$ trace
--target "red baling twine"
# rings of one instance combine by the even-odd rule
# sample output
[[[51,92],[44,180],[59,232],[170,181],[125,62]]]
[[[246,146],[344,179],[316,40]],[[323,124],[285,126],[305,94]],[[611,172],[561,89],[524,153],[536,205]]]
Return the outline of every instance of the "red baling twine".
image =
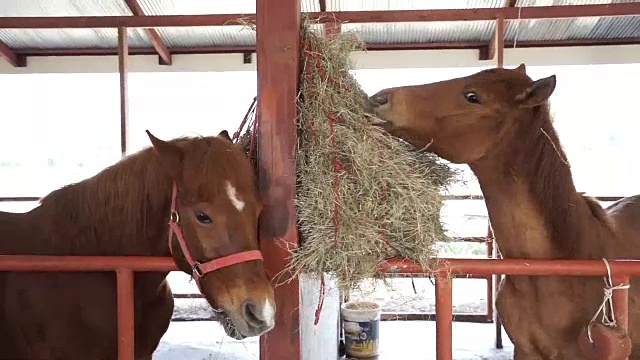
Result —
[[[346,91],[351,92],[352,88],[328,75],[323,66],[319,51],[311,44],[307,42],[305,45],[305,76],[312,77],[312,64],[321,77],[330,81],[336,86]],[[334,221],[335,247],[339,246],[337,234],[339,229],[340,187],[340,172],[348,170],[340,161],[336,155],[334,155],[333,163],[334,167],[334,185],[336,200],[334,203]],[[315,318],[314,325],[318,325],[325,298],[326,288],[324,274],[321,278],[318,306],[315,312]],[[338,115],[334,113],[330,113],[328,117],[330,128],[330,134],[334,148],[336,147],[335,124],[343,124],[344,120]],[[388,239],[384,238],[383,240],[385,244],[399,253],[399,249],[391,243]],[[386,197],[387,189],[386,184],[383,184],[383,197]],[[312,142],[315,137],[315,130],[312,123]],[[415,292],[417,292],[412,278],[412,284]],[[387,227],[383,225],[383,230]]]
[[[323,66],[318,50],[311,44],[306,41],[304,50],[305,56],[305,76],[309,78],[313,76],[312,68],[315,69],[322,78],[327,79],[337,86],[346,91],[351,91],[351,88],[329,76]],[[337,235],[340,223],[339,215],[340,203],[340,173],[347,169],[339,160],[337,154],[334,153],[333,163],[334,177],[334,188],[335,194],[333,224],[334,222],[335,247],[339,246]],[[325,298],[326,287],[324,275],[321,275],[319,300],[315,315],[314,325],[317,325],[319,322]],[[330,134],[333,146],[336,148],[335,125],[345,123],[336,113],[330,113],[328,117],[330,129]],[[315,138],[315,131],[312,123],[312,142]]]

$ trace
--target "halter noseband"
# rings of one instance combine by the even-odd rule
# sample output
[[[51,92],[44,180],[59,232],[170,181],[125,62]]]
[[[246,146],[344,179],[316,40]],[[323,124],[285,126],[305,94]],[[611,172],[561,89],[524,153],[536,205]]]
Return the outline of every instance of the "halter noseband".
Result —
[[[202,263],[194,260],[191,255],[187,247],[179,221],[179,216],[177,210],[177,194],[178,192],[176,183],[173,183],[169,227],[169,234],[168,238],[169,250],[173,256],[172,245],[173,236],[175,233],[184,256],[192,270],[192,275],[201,291],[200,286],[200,279],[207,273],[223,268],[240,263],[255,260],[264,260],[261,251],[257,250],[253,250],[236,253]]]

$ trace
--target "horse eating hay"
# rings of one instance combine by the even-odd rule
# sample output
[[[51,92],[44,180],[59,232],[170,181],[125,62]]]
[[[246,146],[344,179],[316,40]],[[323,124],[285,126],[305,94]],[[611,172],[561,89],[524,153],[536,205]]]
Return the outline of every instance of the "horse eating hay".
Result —
[[[193,276],[210,305],[224,314],[223,325],[228,335],[238,338],[260,335],[274,327],[275,309],[272,286],[265,274],[257,239],[258,218],[262,208],[251,163],[224,131],[217,137],[183,138],[165,142],[148,133],[153,147],[130,156],[90,178],[54,191],[42,199],[38,207],[25,214],[0,213],[0,255],[37,255],[172,256],[181,270]],[[0,359],[54,359],[115,359],[117,355],[116,278],[113,272],[100,273],[78,272],[65,273],[3,272],[0,276],[2,287],[0,322]],[[173,297],[165,277],[167,272],[135,273],[135,359],[149,360],[170,323],[173,307]]]
[[[407,86],[385,89],[370,97],[371,111],[380,119],[373,121],[376,125],[420,148],[425,148],[450,161],[468,164],[477,177],[485,199],[496,241],[503,258],[557,259],[640,259],[640,196],[627,197],[604,209],[594,200],[576,192],[570,168],[552,123],[547,101],[556,87],[555,75],[532,82],[523,64],[515,69],[488,69],[466,77],[417,86]],[[601,278],[557,276],[505,276],[496,300],[496,306],[506,331],[515,346],[514,360],[564,359],[623,359],[630,347],[608,349],[618,353],[595,354],[619,341],[624,346],[626,333],[614,333],[621,330],[591,323],[603,300],[603,283]],[[635,347],[630,359],[640,360],[640,315],[638,311],[639,283],[634,278],[629,295],[629,334]],[[579,348],[579,339],[583,344],[587,326],[600,332],[598,339],[609,342]]]
[[[301,28],[301,80],[298,101],[298,148],[296,159],[298,183],[296,201],[301,246],[293,250],[289,270],[293,276],[302,273],[318,276],[328,273],[335,276],[339,288],[348,289],[355,287],[361,280],[378,276],[378,264],[392,257],[407,257],[428,268],[435,254],[435,243],[447,240],[440,219],[440,212],[444,198],[440,193],[453,179],[455,172],[431,154],[418,152],[405,142],[370,126],[363,106],[366,102],[367,96],[350,73],[349,57],[352,52],[363,49],[363,44],[354,33],[348,32],[322,37],[311,29],[312,21],[304,19]],[[245,132],[242,139],[247,150],[256,136],[250,136],[255,127]]]

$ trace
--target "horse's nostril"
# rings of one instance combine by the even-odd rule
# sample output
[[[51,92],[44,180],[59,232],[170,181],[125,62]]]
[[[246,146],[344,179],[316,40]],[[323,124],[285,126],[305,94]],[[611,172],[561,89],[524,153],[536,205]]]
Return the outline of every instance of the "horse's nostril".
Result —
[[[379,95],[374,95],[373,98],[373,102],[377,105],[384,105],[388,103],[389,102],[389,98],[387,95],[383,95],[381,94]]]
[[[266,322],[264,319],[262,319],[257,310],[255,305],[250,301],[246,301],[243,305],[243,315],[247,323],[252,326],[259,328],[265,326]]]

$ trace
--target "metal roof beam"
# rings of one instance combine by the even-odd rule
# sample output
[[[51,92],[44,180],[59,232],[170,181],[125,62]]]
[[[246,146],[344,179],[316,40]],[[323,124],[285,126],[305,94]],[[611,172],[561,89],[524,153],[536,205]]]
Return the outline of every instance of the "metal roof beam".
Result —
[[[509,23],[503,19],[505,18],[498,17],[495,22],[495,31],[491,39],[487,45],[487,49],[484,51],[480,51],[480,60],[493,60],[496,55],[497,49],[500,45],[504,46],[504,38],[508,24]],[[506,8],[511,8],[515,7],[517,0],[505,0],[503,7]],[[498,43],[502,40],[502,44]]]
[[[431,10],[358,11],[315,13],[305,13],[310,19],[317,19],[322,22],[377,23],[393,22],[470,21],[491,21],[501,17],[506,20],[525,19],[536,19],[592,17],[629,16],[640,16],[640,2],[632,3],[619,3],[588,5],[571,5],[512,8],[445,9]],[[127,27],[132,28],[210,26],[241,25],[241,19],[255,20],[255,15],[239,14],[213,14],[209,15],[173,15],[151,16],[111,16],[67,17],[0,17],[0,28],[7,29],[70,28],[108,28]]]
[[[443,50],[466,49],[477,49],[486,52],[486,42],[440,42],[438,43],[404,43],[382,44],[366,44],[366,51],[417,50]],[[575,46],[599,46],[622,45],[640,45],[640,38],[619,38],[617,39],[585,39],[549,40],[517,41],[518,48],[568,47]],[[81,48],[79,49],[23,49],[15,50],[17,55],[26,57],[37,56],[113,56],[118,55],[118,48]],[[209,47],[190,47],[172,48],[172,54],[209,54],[252,53],[256,51],[256,46],[213,46]],[[130,48],[129,55],[155,55],[156,51],[152,48]],[[513,46],[513,42],[505,42],[505,46]]]
[[[16,52],[8,47],[5,43],[0,42],[0,56],[10,63],[14,67],[26,67],[26,56],[16,54]]]
[[[172,55],[171,53],[165,44],[157,30],[150,28],[146,28],[144,29],[148,36],[154,48],[159,56],[159,63],[162,65],[172,65]],[[137,0],[125,0],[126,4],[134,16],[137,17],[146,16],[142,8]]]

